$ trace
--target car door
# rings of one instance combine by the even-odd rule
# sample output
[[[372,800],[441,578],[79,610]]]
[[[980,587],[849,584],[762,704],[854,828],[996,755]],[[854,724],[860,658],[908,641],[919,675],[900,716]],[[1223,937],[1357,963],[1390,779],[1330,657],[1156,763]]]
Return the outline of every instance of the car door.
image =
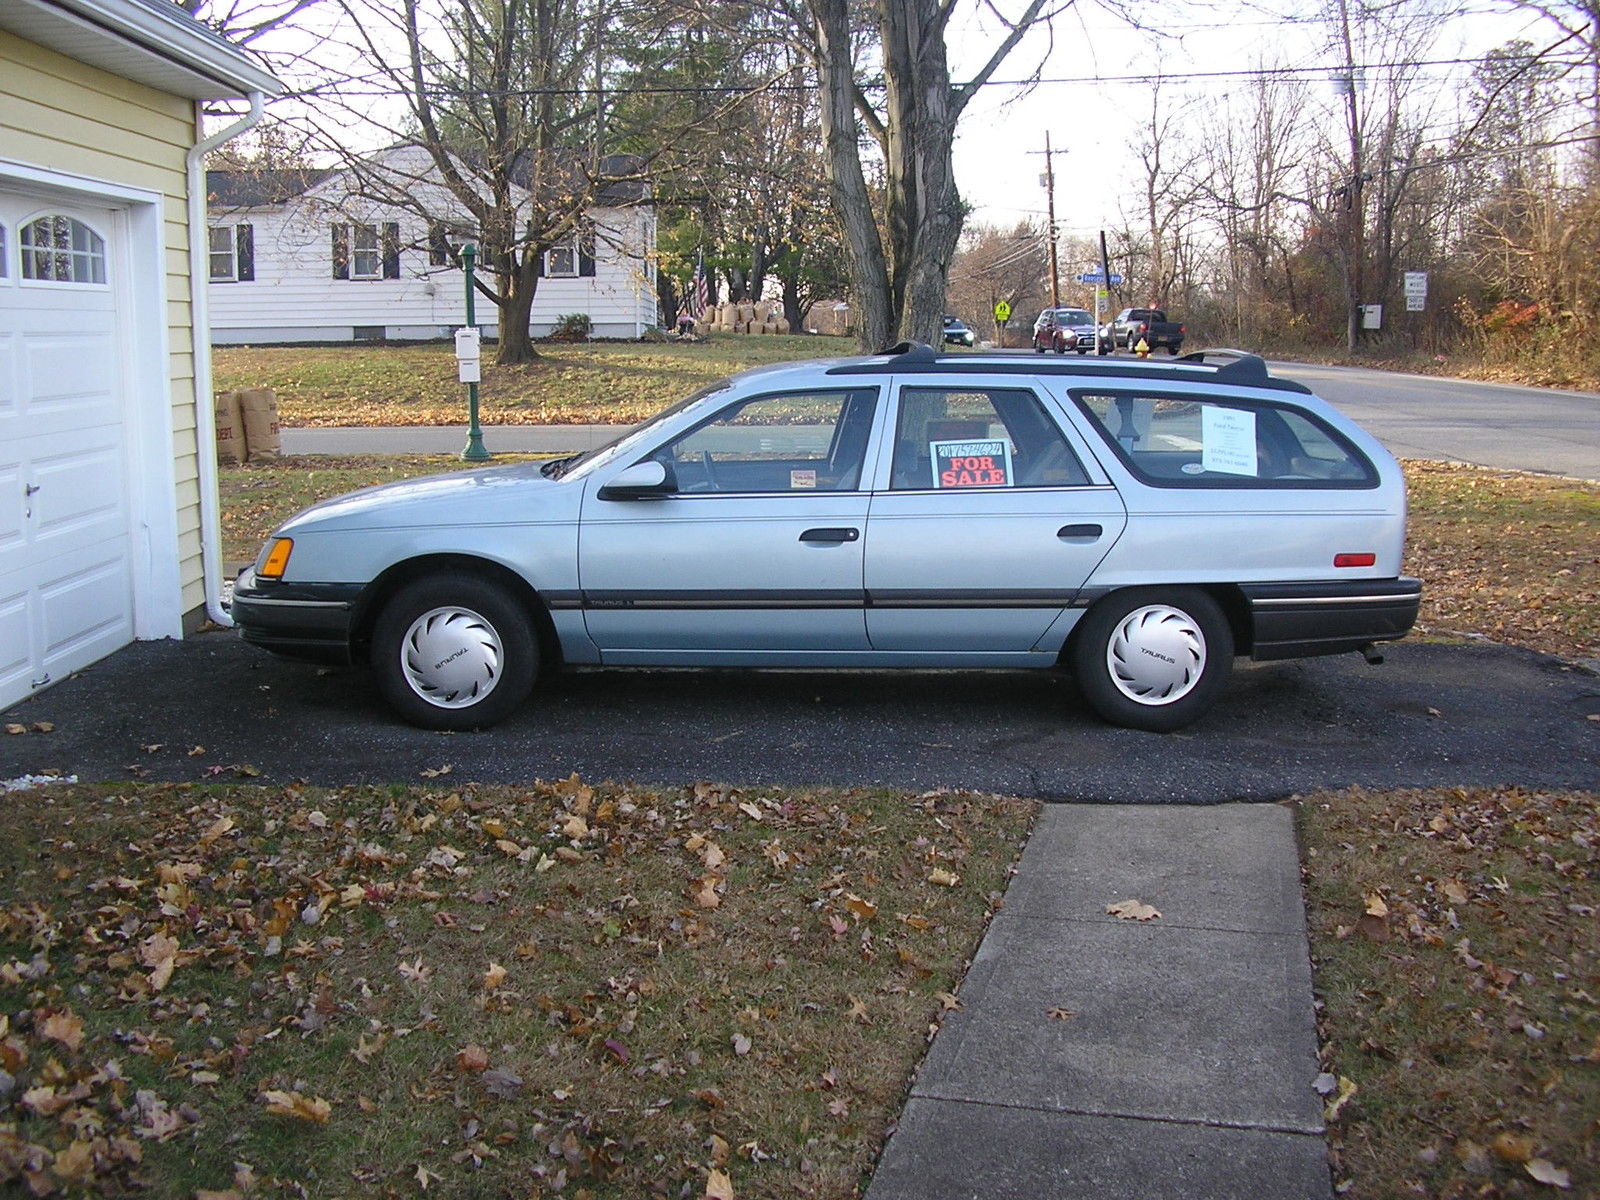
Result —
[[[811,663],[817,653],[866,650],[863,581],[863,549],[868,500],[861,480],[878,404],[877,387],[777,392],[733,401],[699,424],[633,460],[660,462],[669,473],[669,491],[647,498],[607,499],[606,479],[598,476],[586,486],[579,537],[579,579],[587,629],[607,663]]]
[[[899,379],[879,454],[878,475],[867,523],[865,570],[868,638],[875,651],[1012,653],[1032,651],[1124,529],[1127,515],[1118,493],[1031,388],[1015,381],[997,387],[969,379]]]

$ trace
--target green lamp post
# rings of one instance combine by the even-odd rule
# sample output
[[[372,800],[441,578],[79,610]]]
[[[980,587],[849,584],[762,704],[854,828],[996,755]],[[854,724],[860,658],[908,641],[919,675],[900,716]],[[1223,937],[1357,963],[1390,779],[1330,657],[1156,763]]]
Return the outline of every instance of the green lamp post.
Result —
[[[478,383],[481,376],[481,353],[479,333],[475,322],[474,269],[477,248],[469,243],[462,248],[465,284],[466,328],[457,332],[456,343],[460,379],[468,385],[469,425],[468,441],[460,456],[465,462],[487,462],[492,456],[484,446],[479,419],[479,402]]]

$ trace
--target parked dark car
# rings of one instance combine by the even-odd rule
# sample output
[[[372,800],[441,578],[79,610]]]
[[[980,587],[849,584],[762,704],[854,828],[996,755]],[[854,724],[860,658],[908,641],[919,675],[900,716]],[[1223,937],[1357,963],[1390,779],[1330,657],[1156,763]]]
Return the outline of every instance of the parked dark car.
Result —
[[[943,319],[943,343],[968,347],[974,347],[977,339],[975,333],[958,318],[947,314]]]
[[[1165,310],[1150,308],[1126,308],[1102,330],[1103,339],[1108,343],[1108,349],[1123,348],[1135,350],[1141,341],[1145,343],[1147,350],[1152,352],[1158,348],[1163,348],[1176,357],[1185,338],[1185,328],[1182,324],[1170,321]]]

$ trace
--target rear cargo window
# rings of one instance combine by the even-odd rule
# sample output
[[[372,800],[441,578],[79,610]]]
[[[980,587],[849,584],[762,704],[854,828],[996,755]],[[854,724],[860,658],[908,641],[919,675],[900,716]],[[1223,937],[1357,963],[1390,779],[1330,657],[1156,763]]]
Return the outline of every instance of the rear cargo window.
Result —
[[[1135,475],[1148,484],[1164,487],[1240,488],[1364,488],[1378,485],[1377,472],[1369,460],[1346,438],[1317,417],[1282,406],[1249,400],[1154,396],[1137,393],[1075,393],[1074,399],[1098,432]]]

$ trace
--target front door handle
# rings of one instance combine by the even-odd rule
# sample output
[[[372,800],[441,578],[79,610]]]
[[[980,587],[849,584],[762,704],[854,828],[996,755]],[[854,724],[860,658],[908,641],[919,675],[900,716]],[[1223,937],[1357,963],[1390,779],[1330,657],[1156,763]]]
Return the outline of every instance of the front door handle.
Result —
[[[1072,524],[1061,527],[1056,536],[1061,539],[1095,539],[1101,536],[1103,529],[1100,524],[1086,523],[1084,524]]]
[[[805,530],[799,537],[800,542],[821,543],[840,543],[853,542],[859,539],[860,534],[858,528],[848,527],[822,527]]]

